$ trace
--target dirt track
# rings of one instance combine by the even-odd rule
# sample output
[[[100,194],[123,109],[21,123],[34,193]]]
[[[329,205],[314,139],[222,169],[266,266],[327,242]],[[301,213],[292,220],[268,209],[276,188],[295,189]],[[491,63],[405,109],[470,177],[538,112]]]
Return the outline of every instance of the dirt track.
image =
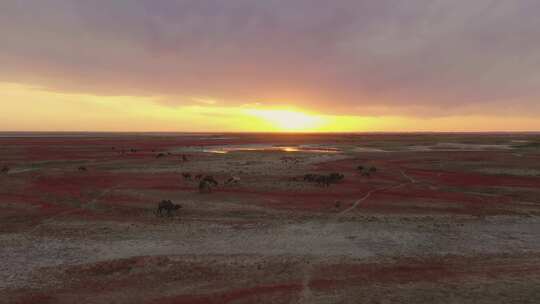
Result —
[[[524,136],[464,138],[377,135],[339,138],[322,135],[290,136],[217,136],[213,137],[165,137],[145,136],[58,138],[0,138],[0,166],[7,164],[11,171],[0,176],[0,302],[11,303],[178,303],[537,303],[540,299],[540,188],[540,177],[529,174],[540,169],[540,151],[524,147],[497,148],[492,142],[511,141]],[[232,175],[241,178],[237,185],[220,185],[210,194],[197,194],[197,182],[182,179],[181,172],[210,174],[222,182]],[[201,148],[229,144],[249,148],[270,145],[306,145],[311,151],[256,150],[210,153]],[[341,171],[346,179],[329,187],[321,187],[301,180],[304,173],[324,174]],[[173,218],[158,218],[152,212],[160,199],[170,199],[184,206]],[[437,142],[479,141],[475,148],[483,151],[466,151],[467,145],[445,144],[445,151],[437,151]],[[359,165],[377,166],[377,173],[369,178],[361,176],[355,168]],[[314,152],[319,145],[339,149],[339,153]],[[487,172],[512,172],[506,175]],[[76,170],[84,165],[88,171]]]

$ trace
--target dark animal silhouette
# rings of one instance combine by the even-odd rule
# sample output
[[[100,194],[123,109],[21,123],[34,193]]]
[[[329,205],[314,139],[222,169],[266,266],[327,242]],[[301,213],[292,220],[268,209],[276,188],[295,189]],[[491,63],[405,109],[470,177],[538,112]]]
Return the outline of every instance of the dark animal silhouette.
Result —
[[[132,148],[130,150],[132,153],[136,153],[137,151],[137,149]]]
[[[172,216],[172,212],[182,208],[181,205],[177,204],[173,204],[172,201],[168,200],[162,200],[162,201],[158,203],[158,207],[156,213],[158,216],[162,216],[163,215],[162,212],[165,211],[167,216]]]
[[[328,175],[329,182],[332,183],[336,183],[344,179],[344,175],[340,173],[332,173]]]
[[[337,183],[342,180],[344,179],[344,175],[340,173],[332,173],[327,175],[311,174],[305,174],[303,179],[306,181],[310,182],[314,182],[321,186],[326,186],[327,188],[330,184],[335,183]]]
[[[160,158],[165,157],[165,154],[161,153],[160,153],[156,155],[156,158]]]
[[[364,166],[360,165],[359,166],[358,165],[356,169],[359,171],[363,171],[364,170]]]
[[[377,170],[377,168],[373,166],[369,168],[369,170],[371,173],[375,173]]]
[[[186,162],[187,160],[188,162],[188,159],[186,155],[184,154],[182,154],[182,161]]]
[[[83,172],[87,171],[87,168],[85,166],[80,166],[79,168],[78,166],[78,171],[85,171]]]
[[[195,177],[195,179],[199,180],[204,176],[201,174],[197,174]]]
[[[185,172],[183,173],[182,174],[183,178],[186,180],[191,180],[192,176],[191,173]]]
[[[0,171],[2,173],[3,173],[7,174],[10,170],[11,169],[7,166],[3,166],[1,170]]]

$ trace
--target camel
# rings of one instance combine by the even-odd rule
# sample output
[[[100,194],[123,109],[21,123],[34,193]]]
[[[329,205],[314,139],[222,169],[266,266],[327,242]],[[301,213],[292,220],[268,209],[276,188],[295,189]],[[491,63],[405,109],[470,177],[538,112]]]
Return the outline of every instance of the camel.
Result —
[[[182,208],[181,205],[177,204],[173,204],[172,201],[168,200],[162,200],[162,201],[158,203],[158,207],[155,215],[162,216],[162,212],[164,209],[167,213],[165,214],[168,216],[172,216],[172,212]]]

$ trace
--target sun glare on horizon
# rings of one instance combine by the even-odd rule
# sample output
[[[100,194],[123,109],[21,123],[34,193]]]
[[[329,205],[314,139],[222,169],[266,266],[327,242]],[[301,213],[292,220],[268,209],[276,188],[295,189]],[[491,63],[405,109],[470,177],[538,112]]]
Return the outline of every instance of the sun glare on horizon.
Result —
[[[321,116],[307,113],[295,110],[283,109],[252,109],[247,111],[248,114],[255,116],[268,122],[278,130],[284,132],[300,132],[298,131],[306,132],[319,130],[325,123],[325,118]]]

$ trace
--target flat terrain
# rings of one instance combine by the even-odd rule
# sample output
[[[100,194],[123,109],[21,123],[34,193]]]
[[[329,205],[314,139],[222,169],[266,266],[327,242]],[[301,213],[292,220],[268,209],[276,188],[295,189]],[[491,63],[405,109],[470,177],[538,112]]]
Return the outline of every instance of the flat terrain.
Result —
[[[540,135],[529,134],[321,134],[22,134],[2,133],[0,137],[0,185],[0,303],[540,303]],[[328,187],[304,180],[304,174],[323,174],[342,173],[344,178]],[[183,205],[173,216],[156,216],[156,206],[162,199]],[[211,175],[220,183],[209,193],[198,193],[197,175]],[[378,169],[369,176],[362,175],[357,166]],[[182,173],[191,173],[192,179],[184,178]],[[236,183],[224,183],[234,176]]]

